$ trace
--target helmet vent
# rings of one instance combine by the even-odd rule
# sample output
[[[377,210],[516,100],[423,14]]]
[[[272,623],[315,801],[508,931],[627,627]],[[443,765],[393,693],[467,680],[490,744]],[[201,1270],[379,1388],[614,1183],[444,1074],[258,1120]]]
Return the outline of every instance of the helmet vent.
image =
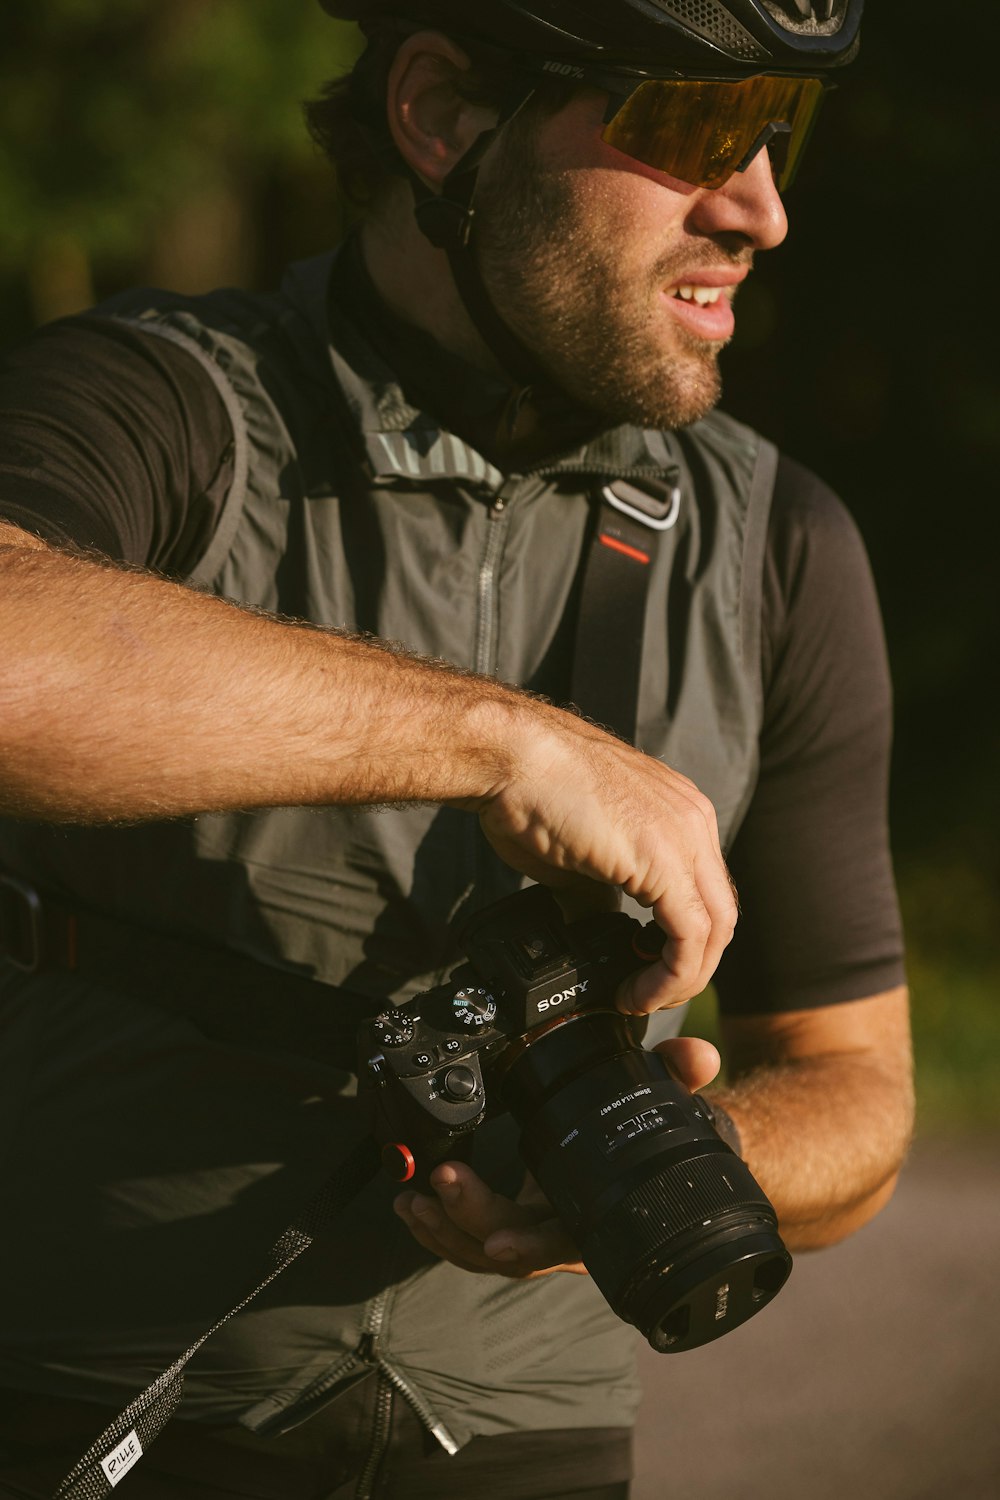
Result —
[[[748,60],[755,60],[767,57],[768,53],[745,29],[736,22],[719,0],[653,0],[657,7],[692,31],[703,37],[732,57]],[[782,24],[788,25],[786,17]]]
[[[845,18],[847,7],[844,0],[762,0],[764,7],[785,31],[799,35],[830,36],[840,31]]]

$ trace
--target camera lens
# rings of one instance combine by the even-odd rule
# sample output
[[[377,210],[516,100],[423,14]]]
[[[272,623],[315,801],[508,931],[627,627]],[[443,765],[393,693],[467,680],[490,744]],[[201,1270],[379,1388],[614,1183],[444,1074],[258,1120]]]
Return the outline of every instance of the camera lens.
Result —
[[[672,1079],[660,1055],[637,1046],[628,1020],[612,1010],[581,1012],[528,1035],[500,1062],[502,1098],[521,1128],[520,1154],[578,1245],[589,1272],[616,1314],[638,1327],[655,1350],[675,1353],[709,1342],[746,1321],[770,1301],[787,1279],[792,1261],[779,1236],[774,1209],[746,1166],[715,1133],[705,1104]]]

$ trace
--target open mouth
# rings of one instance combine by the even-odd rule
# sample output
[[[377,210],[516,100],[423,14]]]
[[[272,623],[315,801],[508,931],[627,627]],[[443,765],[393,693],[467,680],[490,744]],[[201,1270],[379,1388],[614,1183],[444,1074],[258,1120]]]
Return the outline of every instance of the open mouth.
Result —
[[[716,303],[724,293],[724,289],[720,287],[711,287],[693,284],[680,284],[674,288],[670,295],[685,301],[693,301],[700,306],[704,306]]]

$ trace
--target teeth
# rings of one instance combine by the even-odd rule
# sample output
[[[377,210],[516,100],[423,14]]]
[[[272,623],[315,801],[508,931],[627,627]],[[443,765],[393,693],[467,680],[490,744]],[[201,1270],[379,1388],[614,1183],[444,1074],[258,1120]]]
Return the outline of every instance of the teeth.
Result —
[[[717,287],[710,287],[688,284],[677,286],[675,294],[683,300],[689,301],[693,300],[699,305],[703,306],[717,302],[723,290]]]

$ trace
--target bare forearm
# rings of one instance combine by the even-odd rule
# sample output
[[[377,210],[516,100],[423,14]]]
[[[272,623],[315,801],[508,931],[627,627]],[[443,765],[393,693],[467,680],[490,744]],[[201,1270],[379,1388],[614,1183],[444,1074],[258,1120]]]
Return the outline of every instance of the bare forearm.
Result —
[[[0,549],[0,705],[0,755],[4,768],[3,809],[24,816],[80,821],[132,820],[267,805],[474,798],[487,793],[503,774],[504,720],[515,694],[362,640],[256,614],[148,574],[131,572],[45,549]]]
[[[880,1006],[885,1017],[886,1043],[867,1050],[851,1050],[848,1040],[843,1050],[757,1062],[737,1074],[727,1087],[709,1090],[738,1124],[744,1157],[777,1209],[784,1237],[792,1250],[819,1248],[843,1238],[872,1218],[890,1197],[909,1144],[913,1117],[911,1066],[905,1023],[906,993],[902,990],[852,1004],[856,1007]],[[849,1019],[847,1007],[830,1007],[830,1024]]]
[[[843,1068],[827,1060],[760,1069],[732,1087],[712,1092],[738,1125],[744,1157],[776,1207],[786,1242],[793,1249],[819,1248],[845,1237],[866,1222],[887,1201],[904,1154],[908,1134],[902,1120],[886,1119],[886,1110],[873,1109],[871,1100],[878,1097],[881,1080],[867,1069],[854,1066],[848,1079]]]

